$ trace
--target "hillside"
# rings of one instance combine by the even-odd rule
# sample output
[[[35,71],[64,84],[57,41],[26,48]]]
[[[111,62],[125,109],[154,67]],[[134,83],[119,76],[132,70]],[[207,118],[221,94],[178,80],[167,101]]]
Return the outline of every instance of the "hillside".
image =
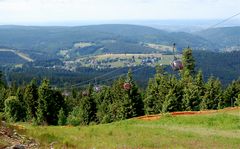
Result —
[[[28,57],[27,61],[13,53],[1,53],[0,57],[1,67],[4,65],[14,65],[23,64],[26,68],[14,70],[10,73],[10,80],[14,80],[17,82],[29,81],[31,77],[37,76],[40,78],[47,77],[54,78],[58,84],[63,84],[69,79],[73,79],[73,83],[80,80],[78,78],[80,72],[82,78],[87,78],[96,76],[107,72],[109,68],[115,68],[121,66],[138,66],[145,59],[139,59],[136,55],[141,54],[148,54],[163,55],[161,60],[157,60],[158,63],[169,64],[172,59],[166,59],[172,50],[172,43],[175,42],[177,44],[178,52],[181,52],[182,48],[189,46],[196,52],[194,54],[196,61],[197,68],[203,69],[204,75],[208,76],[212,74],[218,77],[225,84],[239,77],[239,53],[232,53],[210,52],[207,50],[214,51],[222,50],[226,51],[239,50],[239,27],[219,28],[206,30],[193,34],[182,32],[169,32],[148,27],[132,25],[116,25],[100,25],[69,27],[55,27],[19,26],[0,26],[0,48],[5,48],[12,49]],[[96,59],[93,58],[107,54],[111,53],[116,55],[121,54],[124,55],[118,58]],[[144,87],[149,77],[153,75],[153,67],[150,72],[146,73],[147,78],[143,79],[140,75],[136,76]],[[84,67],[88,67],[104,69],[99,74],[98,70],[91,70],[92,74],[89,76]],[[123,54],[134,54],[137,62],[131,63],[132,57],[127,57]],[[39,73],[40,70],[44,70],[44,73]],[[35,62],[25,63],[30,60]],[[196,49],[206,49],[199,51]],[[121,58],[126,59],[121,62]],[[63,76],[65,79],[61,79]],[[87,77],[83,75],[88,75]]]
[[[223,110],[208,114],[197,115],[175,116],[166,115],[157,120],[151,121],[146,121],[137,119],[133,119],[107,124],[88,126],[70,127],[72,126],[32,126],[26,123],[21,123],[17,128],[21,128],[20,131],[26,135],[36,138],[36,140],[40,142],[43,148],[47,147],[52,143],[54,147],[61,148],[138,148],[210,148],[238,148],[240,144],[239,119],[240,119],[239,108],[235,108],[234,110]]]
[[[240,48],[240,27],[238,26],[236,27],[228,27],[216,28],[204,30],[196,33],[196,35],[200,36],[205,39],[211,41],[211,42],[219,45],[221,49],[222,48],[225,48],[225,50],[229,50],[226,48],[234,48],[235,50],[239,50]]]
[[[0,47],[10,48],[20,50],[24,52],[34,59],[49,59],[55,57],[56,59],[59,50],[64,49],[72,49],[75,43],[84,42],[89,42],[95,44],[89,49],[82,49],[83,51],[87,51],[86,54],[103,53],[149,53],[156,52],[156,49],[149,47],[144,46],[144,45],[140,43],[155,43],[164,45],[171,46],[173,42],[177,43],[178,49],[189,46],[196,48],[207,48],[211,49],[213,44],[202,38],[198,36],[187,33],[180,32],[172,33],[161,30],[155,29],[150,27],[131,25],[95,25],[91,26],[69,27],[50,27],[16,26],[0,26]],[[103,51],[99,51],[100,48]]]
[[[240,51],[226,52],[221,52],[201,51],[194,51],[193,54],[196,60],[196,65],[197,69],[201,69],[204,73],[205,78],[206,77],[210,77],[208,76],[213,75],[219,78],[222,82],[224,84],[230,83],[233,80],[237,80],[240,76],[240,58],[239,60],[240,55]]]
[[[22,57],[11,51],[1,51],[1,48],[0,50],[0,62],[1,66],[5,65],[14,64],[20,64],[25,63],[28,61]]]

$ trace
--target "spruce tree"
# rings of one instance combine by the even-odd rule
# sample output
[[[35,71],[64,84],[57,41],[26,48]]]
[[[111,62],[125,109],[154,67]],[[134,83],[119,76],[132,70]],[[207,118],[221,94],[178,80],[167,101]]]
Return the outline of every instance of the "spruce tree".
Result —
[[[236,97],[234,105],[236,106],[240,106],[240,94],[239,92],[237,99]]]
[[[183,100],[183,104],[184,110],[189,111],[196,111],[200,109],[199,104],[200,104],[199,93],[198,86],[196,86],[196,85],[192,83],[188,83],[188,87],[184,87],[183,93],[184,91]]]
[[[4,103],[5,105],[5,109],[4,111],[6,119],[11,122],[23,121],[22,108],[21,102],[18,100],[16,96],[11,96],[7,98]]]
[[[97,110],[96,108],[96,104],[93,98],[87,96],[86,98],[85,96],[82,100],[80,107],[79,107],[81,111],[79,116],[80,120],[80,124],[83,125],[88,125],[92,122],[96,122],[96,114]]]
[[[130,70],[128,74],[128,78],[130,79],[131,84],[131,88],[128,92],[128,94],[127,94],[129,99],[131,103],[130,107],[132,108],[132,113],[131,117],[134,117],[144,115],[144,105],[143,103],[141,93],[140,95],[139,90],[136,84],[134,83],[131,70]]]
[[[162,110],[162,112],[168,112],[179,111],[178,106],[178,99],[175,93],[173,92],[175,92],[174,89],[170,89],[163,103]]]
[[[38,101],[37,116],[37,120],[38,124],[51,124],[56,125],[58,121],[58,115],[59,111],[61,108],[65,109],[65,103],[64,99],[62,95],[59,91],[53,90],[51,88],[48,80],[44,79],[42,82],[42,83],[38,90],[38,94],[39,96]]]
[[[97,111],[96,115],[97,117],[97,121],[100,123],[109,123],[115,120],[112,118],[112,114],[111,109],[110,111],[113,102],[113,98],[111,90],[112,89],[108,87],[104,87],[100,92],[95,95],[96,103],[97,107]]]
[[[67,120],[65,113],[63,109],[64,108],[61,108],[58,115],[58,125],[62,126],[66,124]]]
[[[154,78],[149,80],[148,86],[146,91],[146,95],[144,99],[144,103],[145,109],[146,114],[157,114],[161,112],[162,110],[162,106],[165,99],[165,97],[168,93],[169,89],[169,80],[168,82],[169,77],[164,71],[164,70],[163,66],[157,66],[156,69],[156,74]]]
[[[227,107],[233,106],[234,103],[238,97],[238,95],[240,92],[240,79],[239,79],[235,81],[234,81],[230,84],[228,85],[223,94],[223,98],[221,102],[221,106],[222,108]]]
[[[78,124],[84,125],[88,125],[92,122],[95,123],[96,121],[96,115],[97,109],[95,99],[93,97],[93,86],[91,85],[90,84],[86,91],[88,92],[88,95],[84,96],[81,97],[81,101],[78,107],[77,105],[69,115],[68,118],[68,123],[72,125],[80,125]]]
[[[19,113],[21,117],[21,120],[24,121],[26,120],[27,109],[26,104],[24,100],[24,96],[23,98],[24,94],[24,88],[19,87],[17,90],[16,97],[18,99],[20,106]]]
[[[4,88],[6,87],[0,87],[0,112],[3,112],[4,110],[4,102],[7,97],[8,97],[8,93],[7,92],[8,90]]]
[[[38,88],[36,84],[36,80],[32,80],[27,86],[25,90],[24,97],[24,101],[26,102],[27,110],[27,115],[28,119],[36,118],[36,115],[38,103]]]
[[[4,86],[3,75],[2,71],[0,71],[0,88]]]
[[[183,53],[182,60],[184,68],[183,67],[183,72],[187,70],[189,71],[190,75],[192,75],[192,77],[195,73],[195,62],[194,58],[192,54],[192,49],[188,48],[187,48],[183,50]]]
[[[169,90],[173,90],[174,94],[175,98],[176,96],[177,103],[176,101],[175,105],[176,103],[175,108],[176,106],[175,110],[178,111],[182,111],[183,109],[183,103],[182,98],[183,100],[183,93],[184,95],[183,91],[184,87],[181,81],[178,80],[175,76],[171,76],[169,79]]]
[[[150,79],[148,85],[146,92],[146,95],[143,101],[144,101],[144,105],[145,113],[148,114],[155,114],[160,113],[161,109],[160,111],[161,108],[157,106],[161,103],[157,103],[158,99],[157,101],[157,89],[156,84],[154,79]]]
[[[205,93],[203,97],[203,99],[201,105],[201,109],[215,109],[219,108],[219,102],[221,101],[222,95],[222,89],[221,82],[217,79],[212,76],[208,79],[208,81],[205,85]]]
[[[121,77],[119,78],[115,81],[114,82],[111,88],[112,99],[112,103],[109,108],[110,108],[112,120],[115,121],[125,119],[123,112],[122,114],[123,104],[123,96],[125,96],[126,92],[123,88],[124,83],[124,79],[125,78]]]
[[[122,107],[121,111],[123,115],[123,118],[129,118],[139,116],[144,114],[144,107],[143,102],[141,96],[141,95],[138,90],[138,88],[134,82],[133,79],[132,72],[133,71],[129,70],[126,78],[127,82],[131,84],[131,88],[129,90],[125,90],[125,92],[122,97]]]
[[[195,78],[195,84],[198,88],[199,93],[200,97],[203,96],[204,90],[204,82],[203,75],[201,70],[199,70]]]

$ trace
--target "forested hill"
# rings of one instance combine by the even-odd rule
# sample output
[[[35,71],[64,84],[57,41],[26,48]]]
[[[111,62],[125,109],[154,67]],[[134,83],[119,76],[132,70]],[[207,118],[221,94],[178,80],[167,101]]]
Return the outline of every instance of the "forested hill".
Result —
[[[178,32],[172,33],[161,30],[155,29],[150,27],[131,25],[94,25],[92,26],[68,27],[44,27],[22,26],[0,26],[0,47],[6,47],[29,52],[40,52],[54,55],[60,49],[65,49],[72,48],[73,44],[79,42],[92,42],[97,44],[103,47],[111,41],[115,43],[111,47],[106,46],[108,52],[119,53],[122,51],[112,51],[113,47],[117,45],[119,49],[123,49],[135,47],[135,53],[142,53],[145,48],[138,43],[157,43],[165,45],[172,45],[173,42],[177,43],[179,49],[189,46],[196,48],[207,48],[211,49],[215,45],[203,38],[196,35],[191,34],[182,32]],[[131,50],[130,48],[125,51]],[[152,52],[151,50],[148,52]]]
[[[240,48],[240,27],[238,26],[234,27],[229,27],[217,28],[204,30],[196,33],[196,35],[198,35],[214,43],[218,44],[221,48],[230,47],[238,47],[239,50]]]
[[[212,75],[218,77],[222,82],[225,85],[232,82],[232,80],[237,80],[240,76],[240,51],[224,52],[220,52],[202,51],[193,51],[193,55],[196,60],[196,65],[197,69],[201,69],[203,72],[205,77],[208,77]]]

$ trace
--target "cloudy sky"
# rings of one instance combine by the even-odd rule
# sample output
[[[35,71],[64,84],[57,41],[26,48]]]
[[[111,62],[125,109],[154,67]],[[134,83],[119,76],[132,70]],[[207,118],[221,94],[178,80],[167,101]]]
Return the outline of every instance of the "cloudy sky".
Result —
[[[110,20],[158,20],[181,19],[223,19],[240,12],[240,0],[0,0],[0,24],[12,24],[31,23],[52,22],[75,21],[87,21]],[[240,18],[239,16],[236,18]]]

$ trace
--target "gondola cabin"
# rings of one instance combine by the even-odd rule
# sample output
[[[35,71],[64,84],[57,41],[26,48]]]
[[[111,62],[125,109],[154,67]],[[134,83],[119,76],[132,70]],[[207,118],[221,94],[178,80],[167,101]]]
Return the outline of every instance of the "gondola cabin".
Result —
[[[171,66],[174,71],[182,70],[183,69],[183,65],[181,60],[177,59],[176,59],[172,61]]]
[[[96,92],[100,92],[101,91],[101,87],[99,86],[94,86],[94,91]]]
[[[83,91],[82,94],[82,96],[88,96],[89,94],[89,92],[87,91]]]
[[[123,88],[126,90],[130,90],[132,86],[130,83],[124,83]]]

